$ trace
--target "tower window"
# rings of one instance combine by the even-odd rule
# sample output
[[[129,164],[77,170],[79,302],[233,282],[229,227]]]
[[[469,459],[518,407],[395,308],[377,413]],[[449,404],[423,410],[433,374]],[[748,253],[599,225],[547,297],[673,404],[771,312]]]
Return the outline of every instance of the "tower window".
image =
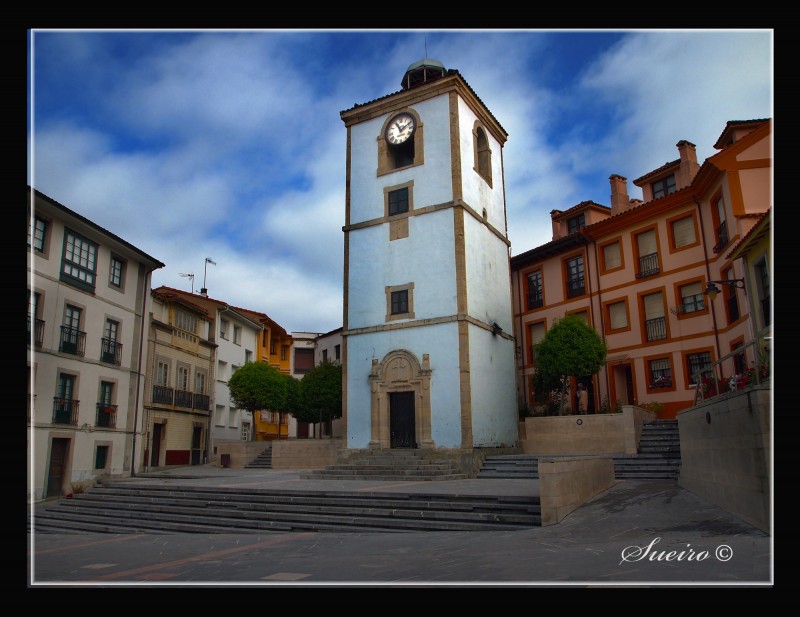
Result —
[[[489,144],[488,138],[484,129],[476,124],[473,134],[475,147],[475,169],[482,178],[492,187],[492,172],[491,157],[492,153]]]
[[[413,297],[414,283],[408,283],[403,285],[385,287],[386,301],[387,305],[386,316],[386,321],[405,319],[414,319],[414,314]]]
[[[388,207],[390,216],[404,213],[409,211],[409,192],[407,186],[401,189],[388,192]]]

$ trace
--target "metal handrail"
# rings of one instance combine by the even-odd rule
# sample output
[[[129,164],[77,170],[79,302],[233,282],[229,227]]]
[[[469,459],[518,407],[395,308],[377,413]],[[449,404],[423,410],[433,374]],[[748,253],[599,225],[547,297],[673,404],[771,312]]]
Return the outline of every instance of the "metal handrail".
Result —
[[[746,351],[748,347],[753,347],[753,353],[755,364],[755,381],[757,385],[761,385],[761,372],[762,366],[769,368],[769,363],[765,361],[762,365],[760,350],[761,345],[764,341],[766,337],[760,337],[738,347],[730,353],[726,354],[716,361],[713,362],[707,367],[694,372],[691,375],[696,385],[695,399],[694,404],[696,405],[706,399],[703,392],[702,375],[710,373],[713,379],[716,368],[726,361],[740,355]],[[717,393],[707,398],[713,398],[720,395],[718,391]],[[768,377],[765,381],[769,381]]]

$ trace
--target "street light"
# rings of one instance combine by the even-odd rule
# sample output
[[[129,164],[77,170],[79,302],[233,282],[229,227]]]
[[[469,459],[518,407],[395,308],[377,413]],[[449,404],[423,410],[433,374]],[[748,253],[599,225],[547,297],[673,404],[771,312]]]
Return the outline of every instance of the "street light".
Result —
[[[704,292],[710,299],[713,302],[716,297],[720,292],[720,289],[714,284],[724,284],[732,286],[735,289],[745,289],[744,278],[740,279],[736,279],[720,280],[708,281],[707,286]]]

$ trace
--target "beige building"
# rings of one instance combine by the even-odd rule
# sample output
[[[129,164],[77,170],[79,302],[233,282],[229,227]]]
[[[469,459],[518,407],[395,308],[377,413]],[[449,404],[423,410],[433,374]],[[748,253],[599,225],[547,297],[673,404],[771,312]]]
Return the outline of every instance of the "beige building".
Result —
[[[210,433],[211,394],[213,386],[216,344],[211,340],[212,322],[206,309],[177,294],[162,288],[151,293],[152,298],[147,342],[143,429],[144,454],[143,463],[144,470],[173,465],[198,465],[208,461]]]
[[[145,316],[149,313],[151,272],[165,265],[111,232],[28,185],[28,453],[29,501],[79,491],[98,477],[129,475],[140,461],[143,447],[141,433],[144,375]]]

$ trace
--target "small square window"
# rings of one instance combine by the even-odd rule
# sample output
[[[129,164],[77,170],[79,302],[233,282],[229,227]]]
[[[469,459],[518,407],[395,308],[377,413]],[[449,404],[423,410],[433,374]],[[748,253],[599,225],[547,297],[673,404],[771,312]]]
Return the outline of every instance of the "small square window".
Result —
[[[409,203],[408,186],[400,189],[388,192],[388,199],[389,215],[391,216],[408,212],[409,210]]]
[[[391,297],[391,312],[393,315],[400,314],[408,313],[408,290],[401,290],[399,291],[392,292]]]

